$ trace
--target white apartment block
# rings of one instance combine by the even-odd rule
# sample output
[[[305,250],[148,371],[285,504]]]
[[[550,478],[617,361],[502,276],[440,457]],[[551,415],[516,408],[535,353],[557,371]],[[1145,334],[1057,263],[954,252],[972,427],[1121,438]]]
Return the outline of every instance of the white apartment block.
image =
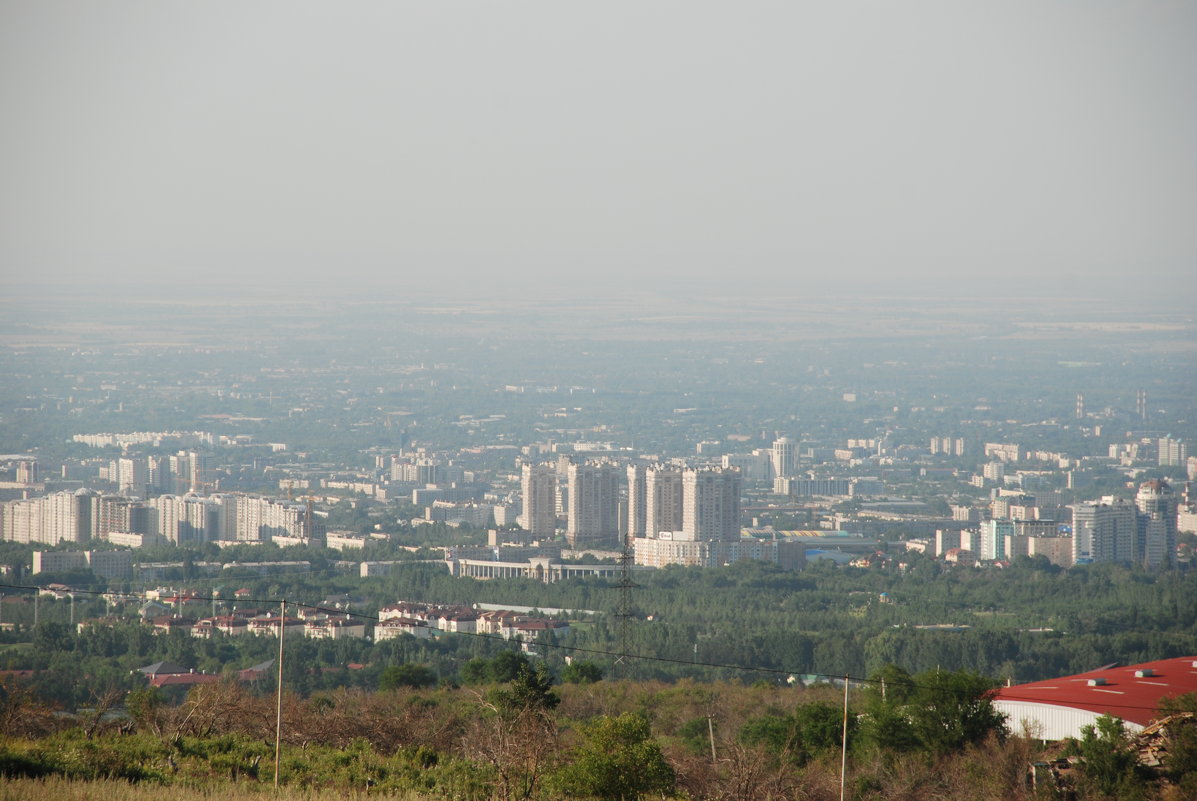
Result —
[[[685,523],[685,490],[682,469],[676,467],[663,465],[655,465],[648,468],[645,473],[645,493],[646,503],[645,524],[645,536],[654,537],[663,532],[674,532],[683,530]]]
[[[61,492],[33,499],[11,501],[0,505],[0,538],[6,541],[55,545],[66,542],[86,542],[99,535],[99,494],[83,489],[73,492]]]
[[[531,534],[534,539],[551,539],[556,533],[557,477],[555,468],[551,465],[539,464],[540,465],[524,464],[521,471],[521,483],[523,507],[523,525]]]
[[[582,464],[570,463],[567,467],[568,493],[569,502],[566,535],[570,547],[619,546],[619,469],[615,462],[604,461],[588,461]]]
[[[740,500],[742,492],[742,481],[739,471],[732,469],[713,468],[709,469],[686,469],[683,473],[683,538],[695,541],[738,541],[740,537]]]

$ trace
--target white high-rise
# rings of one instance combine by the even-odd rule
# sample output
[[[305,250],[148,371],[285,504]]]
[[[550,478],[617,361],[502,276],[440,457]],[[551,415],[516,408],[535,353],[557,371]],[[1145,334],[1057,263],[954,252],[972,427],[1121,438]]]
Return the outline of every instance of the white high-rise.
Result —
[[[567,467],[568,493],[568,511],[566,537],[571,547],[619,547],[619,467],[612,461],[598,461],[579,464],[571,462]]]
[[[521,480],[523,511],[523,525],[530,532],[534,539],[546,540],[554,538],[556,529],[557,481],[556,469],[551,465],[534,465],[525,463],[522,467]]]
[[[782,437],[774,441],[772,448],[772,459],[775,478],[791,477],[794,473],[796,462],[796,447],[794,442],[787,437]]]
[[[646,525],[645,536],[656,537],[661,533],[682,531],[684,526],[684,497],[683,472],[680,468],[664,465],[653,465],[646,470]]]
[[[1073,563],[1113,561],[1127,563],[1134,562],[1138,532],[1137,509],[1126,501],[1116,501],[1110,504],[1091,502],[1073,505]]]
[[[72,492],[66,491],[32,499],[12,501],[0,505],[0,539],[13,542],[55,545],[65,542],[86,542],[98,536],[99,528],[99,494],[85,489]]]
[[[740,537],[740,499],[742,491],[742,480],[738,471],[719,468],[705,469],[688,469],[683,472],[683,515],[682,538],[694,541],[738,541]]]
[[[1148,568],[1171,567],[1176,566],[1176,547],[1177,543],[1179,500],[1167,482],[1162,480],[1152,480],[1143,483],[1137,492],[1136,505],[1140,515],[1136,560]]]

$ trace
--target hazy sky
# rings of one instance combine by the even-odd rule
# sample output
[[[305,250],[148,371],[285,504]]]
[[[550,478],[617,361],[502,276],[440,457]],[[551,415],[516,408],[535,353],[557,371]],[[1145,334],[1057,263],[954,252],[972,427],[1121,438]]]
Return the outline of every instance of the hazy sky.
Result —
[[[1129,2],[645,2],[63,2],[5,0],[0,9],[0,279],[12,286],[21,276],[50,285],[94,277],[124,286],[223,283],[356,286],[390,292],[410,285],[453,293],[589,286],[614,295],[638,285],[723,287],[732,282],[772,294],[827,289],[886,292],[940,285],[949,294],[1010,296],[1075,293],[1115,296],[1151,281],[1162,298],[1197,301],[1197,2]]]

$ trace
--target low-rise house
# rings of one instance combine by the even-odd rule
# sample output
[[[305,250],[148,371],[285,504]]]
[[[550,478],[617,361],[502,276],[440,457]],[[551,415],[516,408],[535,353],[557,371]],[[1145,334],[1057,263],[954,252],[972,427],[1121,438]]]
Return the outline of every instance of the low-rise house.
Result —
[[[309,638],[325,639],[364,638],[366,634],[366,625],[363,620],[344,617],[330,617],[325,619],[308,621],[304,626],[304,635]]]
[[[101,618],[94,618],[81,621],[76,624],[77,633],[81,634],[90,629],[103,628],[111,628],[126,622],[126,619],[116,616],[109,616]]]
[[[944,553],[944,561],[953,564],[971,566],[976,565],[977,561],[976,555],[972,551],[960,548],[953,548]]]
[[[188,636],[196,623],[195,619],[176,616],[162,616],[153,619],[152,623],[155,633],[164,633],[168,634],[172,632],[179,631]]]
[[[515,612],[507,610],[494,610],[479,613],[476,625],[476,633],[496,635],[502,635],[504,629],[518,622],[526,619],[526,617]]]
[[[226,636],[240,636],[248,633],[248,624],[246,619],[230,615],[200,619],[192,629],[192,636],[209,640],[214,634],[222,634]]]
[[[463,633],[475,633],[478,616],[471,612],[459,612],[447,611],[441,615],[437,622],[437,627],[446,632]]]
[[[161,661],[137,669],[137,671],[151,678],[160,675],[185,674],[189,672],[189,669],[169,661]]]
[[[277,636],[280,628],[280,619],[278,615],[256,617],[247,621],[247,626],[249,633],[258,636]],[[283,626],[284,632],[288,634],[297,633],[304,633],[304,622],[297,618],[287,617]]]
[[[569,628],[568,623],[563,621],[545,620],[526,620],[514,623],[503,630],[502,635],[505,639],[520,639],[526,641],[535,641],[541,639],[546,633],[552,633],[556,636],[560,636],[568,632]]]
[[[378,615],[379,621],[385,621],[394,618],[402,617],[419,620],[427,621],[427,615],[430,607],[426,604],[410,602],[398,602],[380,608]]]
[[[377,623],[374,627],[374,638],[376,642],[394,639],[402,635],[407,634],[417,638],[424,639],[432,637],[434,629],[425,621],[404,617],[392,617]]]
[[[139,614],[145,620],[149,620],[168,615],[171,611],[169,607],[156,601],[151,600],[146,602],[139,607]]]
[[[347,594],[337,594],[326,597],[320,604],[321,607],[342,610],[349,610],[355,607],[363,607],[366,602],[362,599],[353,597]]]
[[[159,599],[161,603],[167,604],[176,610],[181,610],[190,607],[202,606],[206,604],[208,599],[199,597],[194,593],[188,592],[165,596]]]

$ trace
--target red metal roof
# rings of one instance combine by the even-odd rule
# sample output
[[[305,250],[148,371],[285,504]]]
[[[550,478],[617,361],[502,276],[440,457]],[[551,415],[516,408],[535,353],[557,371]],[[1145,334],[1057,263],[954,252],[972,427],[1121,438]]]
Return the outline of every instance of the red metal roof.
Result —
[[[1133,723],[1145,726],[1157,717],[1158,704],[1163,699],[1197,691],[1197,655],[1126,666],[1100,669],[1076,675],[1002,688],[995,692],[996,699],[1058,705],[1113,715]],[[1152,675],[1136,676],[1139,671],[1150,671]],[[1090,684],[1091,680],[1105,680],[1104,684]]]

